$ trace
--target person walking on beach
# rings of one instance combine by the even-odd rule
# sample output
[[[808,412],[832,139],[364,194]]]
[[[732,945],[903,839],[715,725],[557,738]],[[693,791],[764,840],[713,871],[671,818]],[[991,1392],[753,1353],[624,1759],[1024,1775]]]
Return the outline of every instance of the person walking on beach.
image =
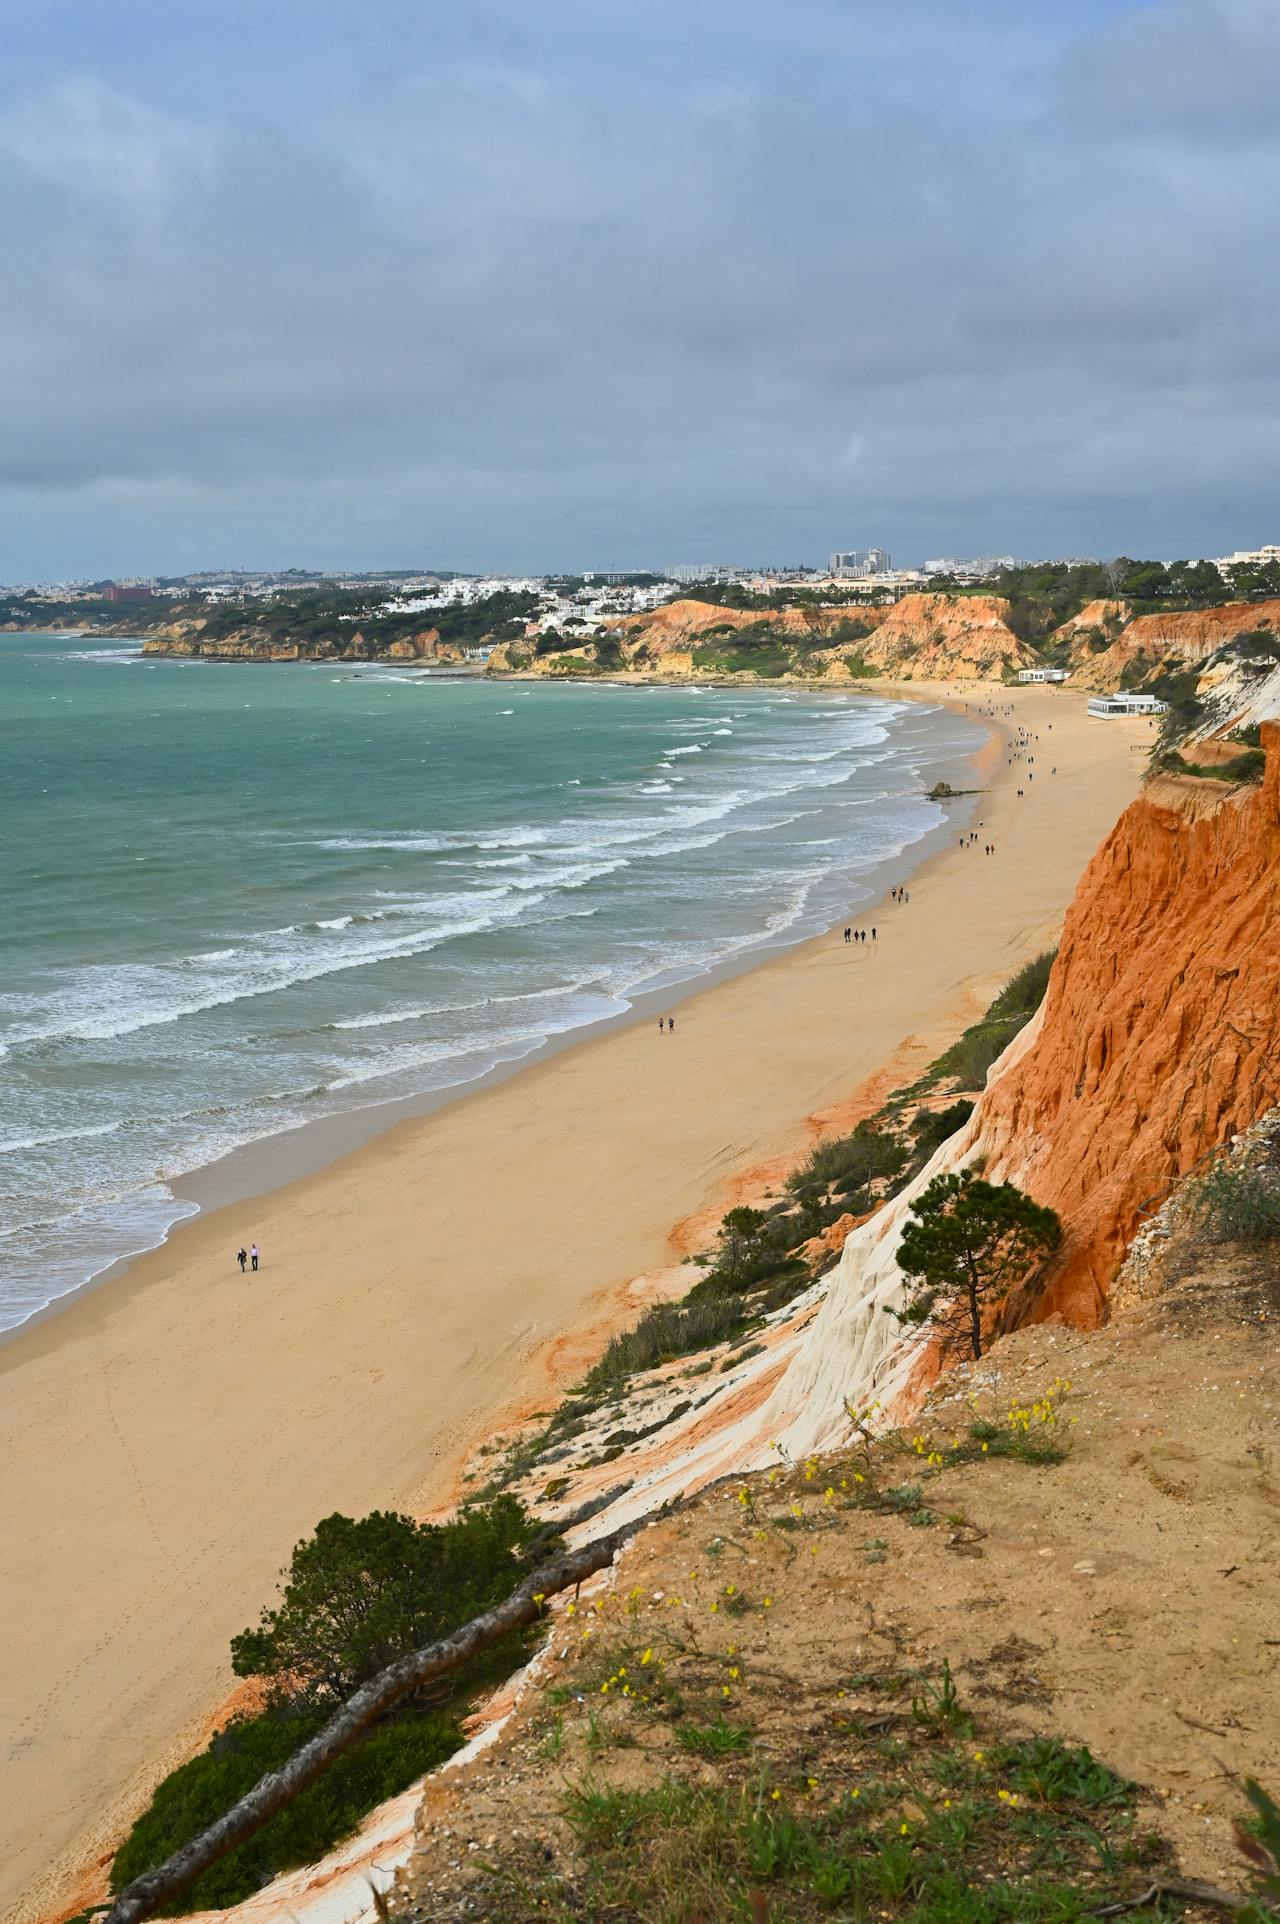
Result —
[[[237,1253],[237,1259],[241,1273],[244,1273],[248,1259],[248,1253],[242,1244]]]
[[[873,943],[877,941],[877,931],[874,925],[871,930],[871,939]]]
[[[673,1034],[675,1027],[674,1017],[668,1017],[668,1032]]]
[[[259,1251],[258,1247],[255,1243],[251,1245],[251,1268],[255,1274],[259,1268]]]

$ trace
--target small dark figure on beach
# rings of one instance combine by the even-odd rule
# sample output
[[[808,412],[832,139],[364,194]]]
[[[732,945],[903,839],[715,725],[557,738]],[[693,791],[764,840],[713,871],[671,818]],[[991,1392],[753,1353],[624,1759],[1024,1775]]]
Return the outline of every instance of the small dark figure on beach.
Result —
[[[673,1017],[668,1017],[668,1032],[673,1034],[675,1027],[675,1022]]]
[[[248,1258],[248,1253],[242,1245],[237,1253],[237,1259],[241,1273],[245,1271]]]
[[[851,943],[851,927],[845,927],[843,931],[843,940],[846,945]]]
[[[658,1022],[658,1026],[660,1034],[664,1032],[665,1028],[665,1018],[659,1015]]]
[[[871,930],[871,939],[873,943],[877,940],[877,931],[874,925]]]
[[[259,1251],[256,1243],[251,1246],[251,1267],[253,1272],[256,1273],[259,1267]]]

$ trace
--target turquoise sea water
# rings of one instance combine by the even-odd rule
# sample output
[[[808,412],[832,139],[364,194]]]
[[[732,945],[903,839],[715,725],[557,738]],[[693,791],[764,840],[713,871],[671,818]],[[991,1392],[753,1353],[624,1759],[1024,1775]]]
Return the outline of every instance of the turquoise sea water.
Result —
[[[125,643],[0,635],[0,1327],[16,1324],[123,1255],[154,1245],[188,1208],[167,1183],[237,1146],[320,1116],[459,1084],[626,1008],[639,991],[685,982],[728,958],[825,928],[869,893],[862,877],[938,825],[942,811],[921,796],[938,767],[979,745],[979,728],[944,711],[850,695],[751,690],[581,688],[445,681],[393,670],[145,662]]]

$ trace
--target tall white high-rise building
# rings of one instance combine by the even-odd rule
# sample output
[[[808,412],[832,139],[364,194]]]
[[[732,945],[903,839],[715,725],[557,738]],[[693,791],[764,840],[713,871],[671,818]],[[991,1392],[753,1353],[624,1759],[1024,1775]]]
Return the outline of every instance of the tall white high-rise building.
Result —
[[[866,578],[889,573],[892,567],[891,557],[884,548],[873,547],[866,550],[837,551],[830,556],[830,572],[833,576],[849,578]]]

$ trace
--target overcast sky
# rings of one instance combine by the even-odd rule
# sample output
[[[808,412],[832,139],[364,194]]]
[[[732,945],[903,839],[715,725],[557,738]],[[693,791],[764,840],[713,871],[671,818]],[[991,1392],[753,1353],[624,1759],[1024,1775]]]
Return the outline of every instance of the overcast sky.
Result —
[[[0,0],[0,580],[261,565],[532,568],[819,559],[834,547],[883,543],[901,560],[977,552],[1196,555],[1280,538],[1280,0],[403,0]]]

